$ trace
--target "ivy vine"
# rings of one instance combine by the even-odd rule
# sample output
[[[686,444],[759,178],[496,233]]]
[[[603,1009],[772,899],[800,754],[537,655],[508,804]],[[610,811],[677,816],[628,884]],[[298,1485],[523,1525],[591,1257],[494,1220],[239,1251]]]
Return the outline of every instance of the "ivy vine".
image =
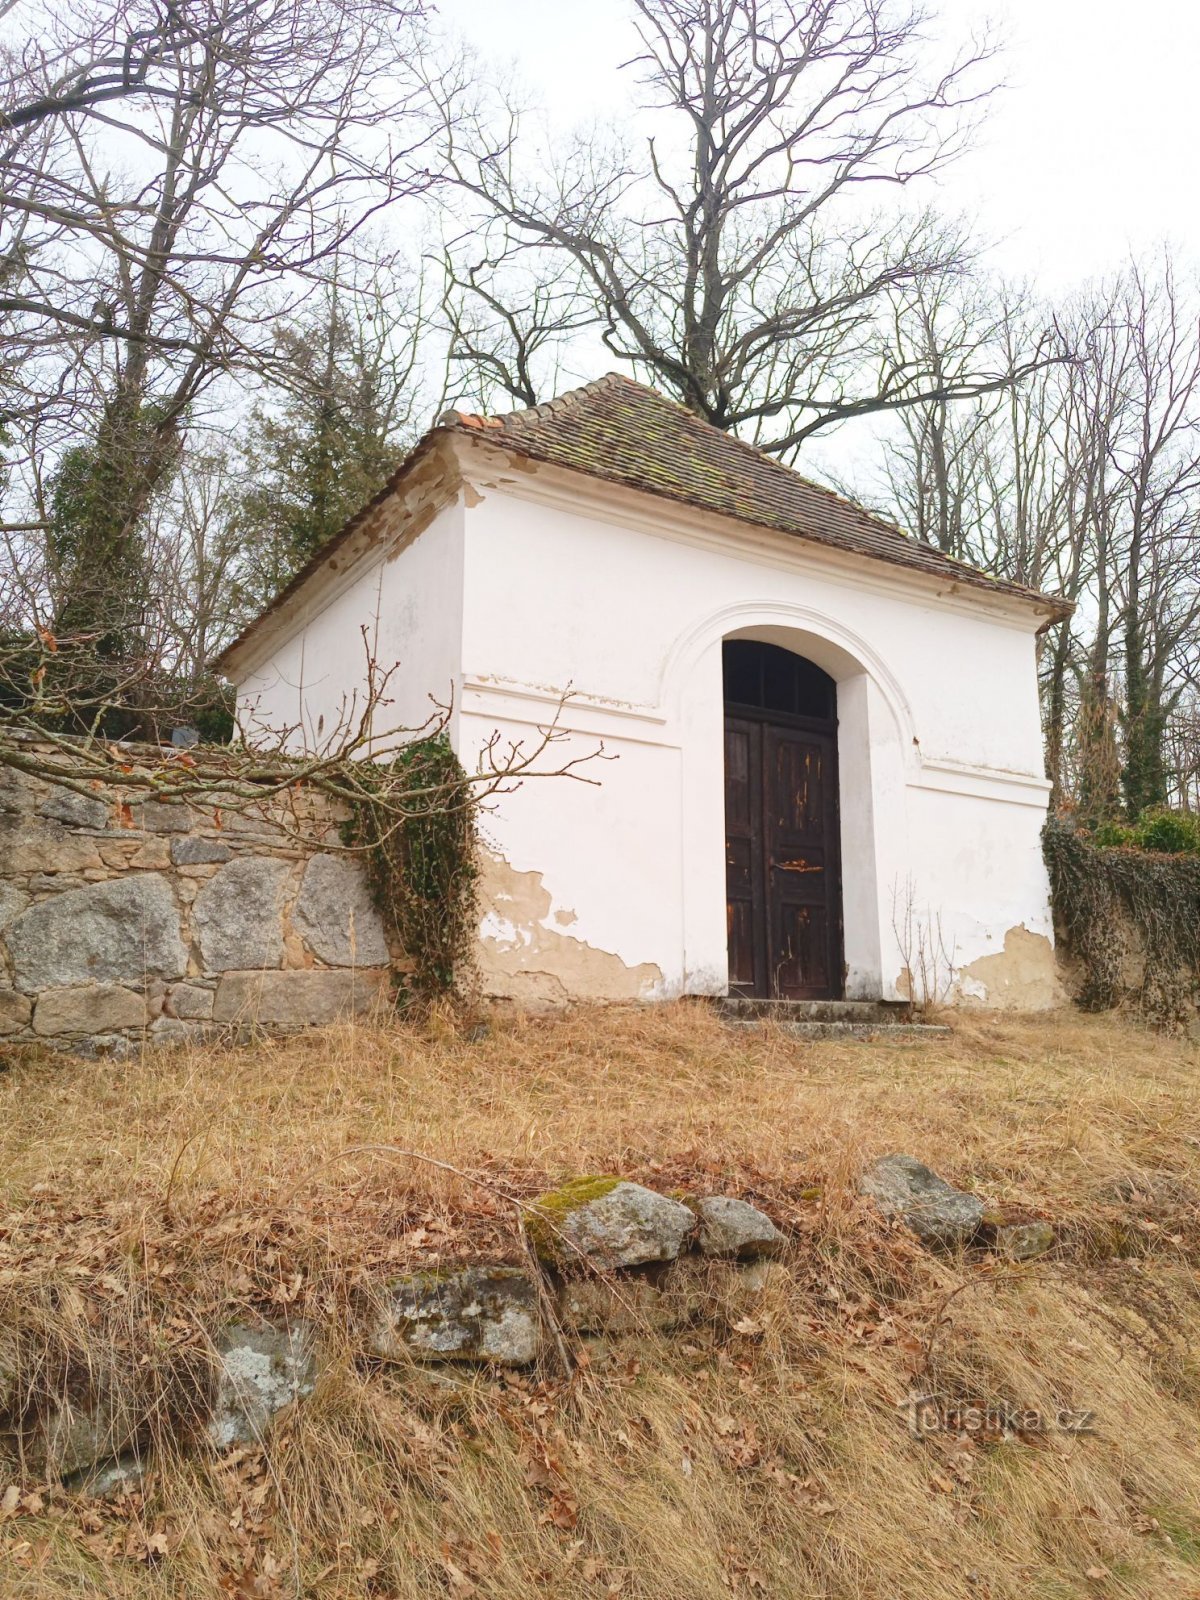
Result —
[[[1138,848],[1131,843],[1107,843],[1108,835],[1090,836],[1062,818],[1051,818],[1043,831],[1043,849],[1050,877],[1055,917],[1064,946],[1083,968],[1083,985],[1078,1000],[1083,1009],[1101,1011],[1113,1008],[1127,996],[1125,975],[1130,957],[1138,957],[1142,980],[1133,995],[1149,1020],[1164,1028],[1177,1028],[1190,1016],[1200,984],[1200,855],[1191,849],[1171,852]],[[1168,830],[1160,823],[1157,836],[1165,839]]]
[[[472,966],[477,923],[477,803],[472,786],[444,734],[410,744],[389,764],[358,763],[355,775],[360,794],[344,830],[344,842],[361,850],[373,899],[386,925],[413,964],[409,984],[415,994],[425,999],[452,992]]]

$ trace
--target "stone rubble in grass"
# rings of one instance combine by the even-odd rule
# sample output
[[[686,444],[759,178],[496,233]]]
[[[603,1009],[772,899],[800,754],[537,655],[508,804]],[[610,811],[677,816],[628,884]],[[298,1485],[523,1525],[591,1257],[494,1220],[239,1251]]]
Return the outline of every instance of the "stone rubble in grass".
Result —
[[[743,1298],[750,1300],[772,1289],[781,1289],[789,1280],[788,1270],[783,1264],[764,1257],[749,1260],[740,1267],[735,1287]]]
[[[710,1196],[700,1200],[696,1207],[700,1220],[698,1243],[702,1254],[716,1258],[748,1258],[776,1254],[787,1241],[768,1216],[746,1201],[729,1196]]]
[[[772,1258],[786,1241],[769,1217],[744,1201],[727,1196],[707,1196],[690,1206],[621,1178],[584,1178],[541,1198],[527,1215],[529,1223],[553,1222],[549,1230],[528,1229],[551,1268],[547,1280],[534,1266],[478,1265],[415,1274],[390,1285],[382,1311],[367,1334],[367,1348],[377,1359],[418,1362],[435,1382],[440,1362],[523,1368],[537,1361],[548,1344],[543,1300],[548,1289],[557,1299],[551,1318],[569,1335],[621,1337],[651,1332],[668,1333],[705,1318],[728,1324],[740,1334],[761,1332],[756,1306],[768,1292],[786,1293],[792,1278],[788,1267]],[[217,1362],[205,1436],[217,1450],[261,1444],[281,1411],[314,1393],[317,1373],[316,1335],[313,1325],[299,1319],[288,1324],[230,1324],[215,1340]],[[147,1430],[131,1399],[109,1394],[85,1395],[52,1406],[21,1445],[25,1463],[91,1495],[120,1494],[142,1484]],[[980,1239],[1011,1260],[1028,1260],[1054,1245],[1053,1225],[1001,1211],[985,1213],[980,1200],[951,1186],[913,1157],[895,1153],[872,1164],[860,1184],[886,1214],[900,1217],[928,1244],[944,1248]],[[0,1405],[11,1413],[20,1410],[18,1346],[0,1330]]]
[[[617,1337],[648,1331],[671,1331],[686,1319],[686,1308],[678,1296],[644,1278],[633,1276],[616,1279],[611,1277],[568,1280],[562,1285],[559,1296],[559,1314],[564,1326],[575,1334],[601,1334]]]
[[[1052,1248],[1056,1241],[1055,1228],[1043,1219],[1022,1222],[1001,1222],[989,1230],[988,1242],[997,1253],[1014,1262],[1019,1262],[1034,1259]]]
[[[94,1499],[113,1499],[142,1489],[147,1473],[146,1464],[139,1455],[123,1454],[114,1460],[82,1470],[70,1476],[66,1486],[75,1491]]]
[[[978,1233],[984,1216],[984,1204],[975,1196],[956,1189],[914,1157],[897,1153],[880,1158],[862,1174],[860,1186],[886,1216],[900,1216],[925,1245],[935,1248],[951,1249],[969,1244]]]
[[[47,1411],[38,1433],[28,1441],[25,1452],[26,1461],[37,1470],[56,1477],[66,1478],[118,1457],[134,1443],[138,1433],[138,1420],[133,1401],[118,1394],[107,1393],[99,1396],[65,1397]]]
[[[538,1287],[528,1271],[508,1266],[475,1266],[450,1274],[420,1274],[391,1285],[388,1303],[371,1341],[372,1352],[385,1359],[476,1361],[518,1366],[534,1362],[542,1349],[542,1331]]]
[[[313,1330],[305,1323],[297,1322],[285,1327],[230,1325],[217,1341],[218,1371],[212,1410],[207,1430],[210,1443],[219,1450],[258,1443],[265,1437],[278,1413],[297,1400],[313,1394],[316,1366]]]
[[[687,1205],[632,1182],[610,1177],[578,1179],[533,1201],[532,1235],[541,1256],[565,1266],[590,1265],[604,1269],[636,1266],[676,1259],[697,1230],[697,1216]]]

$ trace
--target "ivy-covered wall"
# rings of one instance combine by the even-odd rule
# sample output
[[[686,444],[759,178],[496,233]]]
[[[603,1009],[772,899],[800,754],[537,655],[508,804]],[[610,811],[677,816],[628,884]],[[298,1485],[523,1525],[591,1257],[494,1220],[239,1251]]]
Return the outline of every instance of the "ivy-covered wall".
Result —
[[[1077,968],[1077,999],[1085,1009],[1099,1012],[1127,1002],[1136,1005],[1155,1025],[1174,1029],[1193,1021],[1200,992],[1200,828],[1191,817],[1154,812],[1134,826],[1110,824],[1090,832],[1065,819],[1050,819],[1043,834],[1060,947]]]

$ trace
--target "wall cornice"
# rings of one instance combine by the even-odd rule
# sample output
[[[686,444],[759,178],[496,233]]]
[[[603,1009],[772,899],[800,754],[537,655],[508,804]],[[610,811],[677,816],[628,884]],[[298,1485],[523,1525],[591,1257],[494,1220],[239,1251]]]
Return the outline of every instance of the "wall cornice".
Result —
[[[910,787],[1034,807],[1046,811],[1052,784],[1042,775],[958,763],[944,759],[928,758],[922,755],[914,768],[910,769],[907,780]]]

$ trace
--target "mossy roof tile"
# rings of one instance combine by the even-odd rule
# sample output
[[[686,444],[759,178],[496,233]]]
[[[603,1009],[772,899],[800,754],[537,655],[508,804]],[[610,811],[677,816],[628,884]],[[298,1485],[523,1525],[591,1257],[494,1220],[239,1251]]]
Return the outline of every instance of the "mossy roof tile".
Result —
[[[618,374],[611,374],[538,407],[484,419],[448,411],[438,425],[473,433],[526,458],[625,485],[751,524],[927,573],[933,576],[1041,602],[1061,614],[1062,602],[1022,586],[997,579],[912,538],[893,524],[798,474],[751,445],[716,428],[653,389]]]

